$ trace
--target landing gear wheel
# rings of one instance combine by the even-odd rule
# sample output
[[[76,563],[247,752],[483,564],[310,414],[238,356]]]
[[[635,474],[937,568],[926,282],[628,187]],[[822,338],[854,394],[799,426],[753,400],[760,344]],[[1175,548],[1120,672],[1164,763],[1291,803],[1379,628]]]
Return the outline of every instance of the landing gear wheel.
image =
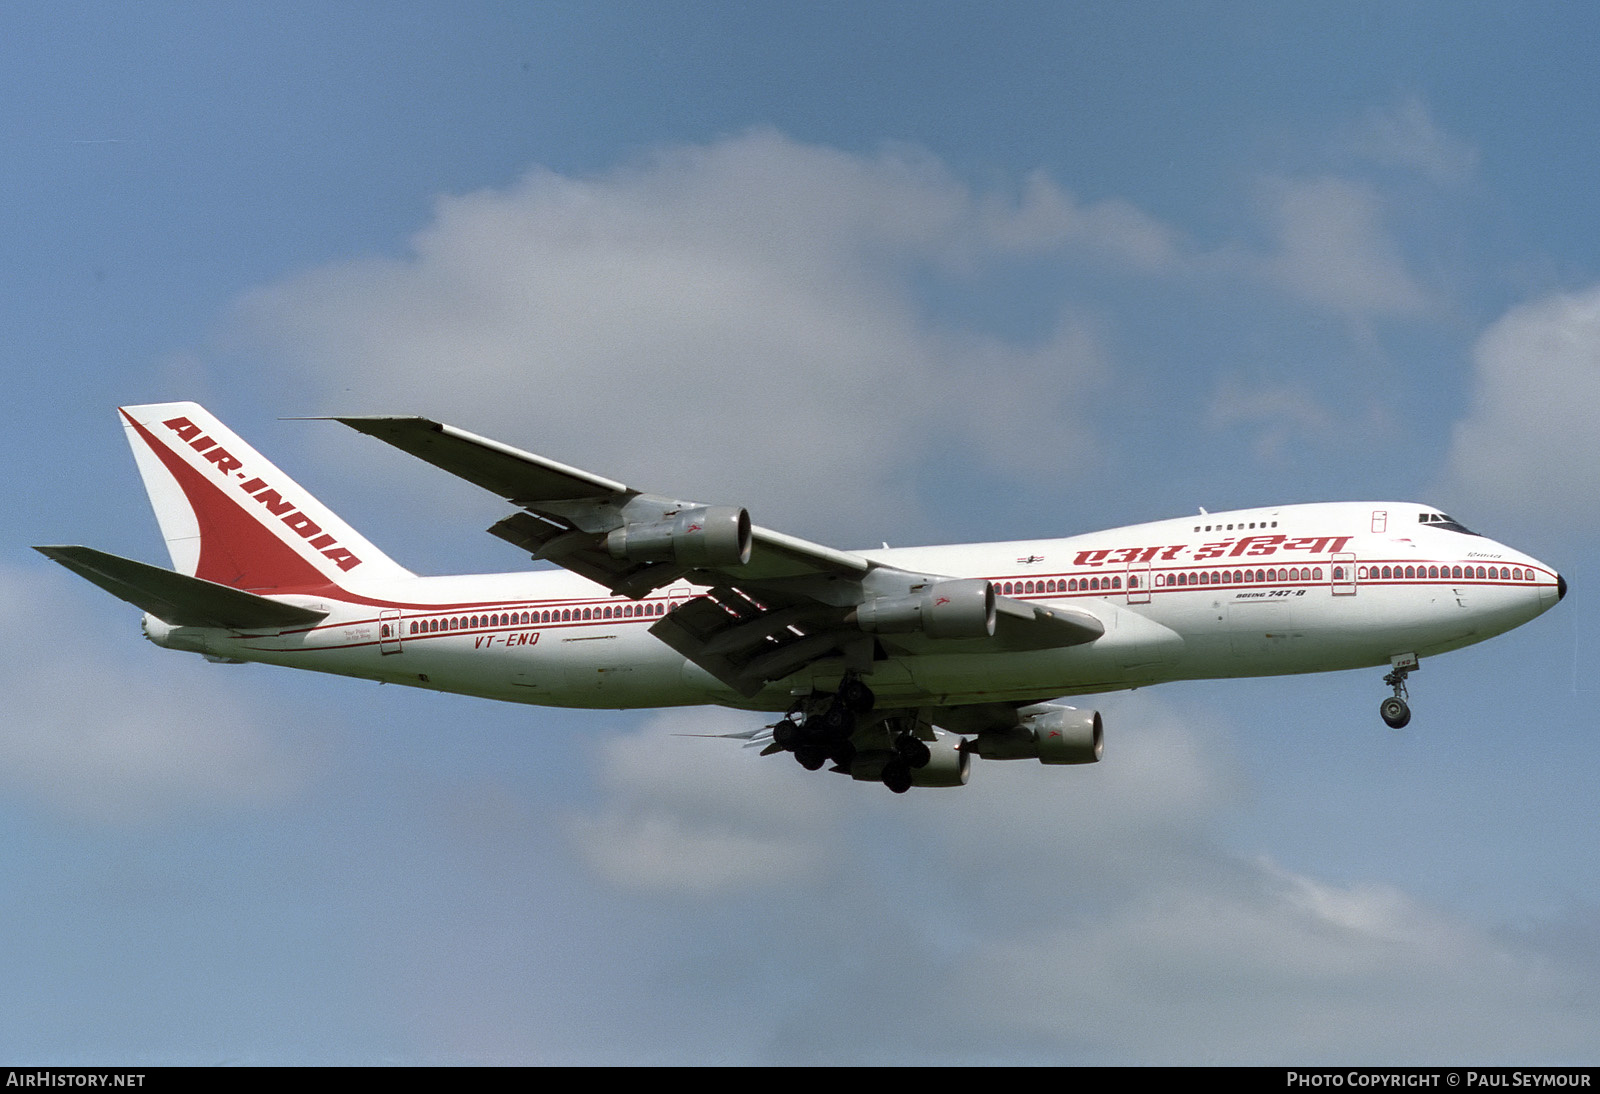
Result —
[[[847,706],[836,701],[812,720],[825,736],[833,738],[848,738],[855,730],[855,716]]]
[[[817,771],[827,762],[828,756],[825,750],[811,747],[800,747],[795,750],[795,755],[798,762],[809,771]]]
[[[881,777],[884,785],[897,794],[902,794],[908,791],[912,785],[912,775],[910,767],[902,761],[897,760],[889,763],[884,766]]]
[[[837,702],[853,713],[860,714],[870,711],[875,703],[875,695],[867,685],[856,679],[847,679],[841,685],[837,695]]]
[[[799,726],[793,721],[785,719],[778,722],[772,726],[774,742],[781,748],[785,750],[794,750],[800,738]]]
[[[919,769],[927,765],[931,760],[931,751],[925,742],[909,734],[904,734],[894,740],[894,751],[911,769]]]
[[[1398,697],[1391,697],[1383,701],[1380,706],[1380,715],[1385,723],[1391,728],[1397,730],[1403,728],[1409,723],[1411,716],[1408,704],[1402,699]]]

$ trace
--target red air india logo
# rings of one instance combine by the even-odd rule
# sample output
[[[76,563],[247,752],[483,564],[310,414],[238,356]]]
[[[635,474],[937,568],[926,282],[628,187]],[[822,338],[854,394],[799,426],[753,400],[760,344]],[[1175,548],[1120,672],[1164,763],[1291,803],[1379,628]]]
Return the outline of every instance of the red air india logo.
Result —
[[[1074,560],[1074,566],[1125,565],[1158,561],[1175,561],[1191,550],[1194,561],[1202,561],[1214,558],[1260,557],[1275,554],[1280,551],[1300,551],[1319,554],[1343,551],[1353,536],[1319,536],[1291,537],[1281,534],[1260,534],[1236,539],[1232,537],[1199,545],[1183,544],[1078,551]]]
[[[269,514],[280,519],[285,526],[307,541],[308,545],[332,561],[344,572],[360,565],[361,560],[347,549],[339,545],[334,536],[324,533],[322,528],[262,479],[248,474],[239,460],[185,417],[178,417],[162,423],[213,465],[217,473],[226,479],[235,480],[241,490],[263,506]]]

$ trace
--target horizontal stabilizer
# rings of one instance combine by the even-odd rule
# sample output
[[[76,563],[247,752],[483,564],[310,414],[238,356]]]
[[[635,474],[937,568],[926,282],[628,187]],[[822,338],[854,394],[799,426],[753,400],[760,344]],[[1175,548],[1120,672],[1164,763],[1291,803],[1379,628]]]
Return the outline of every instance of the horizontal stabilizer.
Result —
[[[327,613],[284,603],[238,589],[81,546],[37,546],[38,551],[119,598],[174,626],[198,626],[237,629],[266,629],[309,625],[319,622]]]

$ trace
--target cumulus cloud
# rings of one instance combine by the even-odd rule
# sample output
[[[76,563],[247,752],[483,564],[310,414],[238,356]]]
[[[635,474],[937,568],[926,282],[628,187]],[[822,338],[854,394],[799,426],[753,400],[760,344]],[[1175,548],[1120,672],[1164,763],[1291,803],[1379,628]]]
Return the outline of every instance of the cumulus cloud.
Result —
[[[1063,915],[1060,924],[1028,930],[984,946],[967,965],[962,1000],[1005,998],[1013,1004],[1006,1024],[1110,1062],[1193,1063],[1300,1061],[1309,1062],[1436,1063],[1467,1058],[1499,1063],[1568,1059],[1581,1052],[1597,1015],[1593,1005],[1572,1005],[1584,983],[1532,948],[1515,947],[1385,885],[1330,885],[1260,863],[1247,870],[1156,886],[1104,916]],[[964,1025],[986,1022],[976,1007]]]
[[[0,602],[8,619],[29,621],[26,628],[9,628],[0,662],[0,689],[9,699],[0,729],[0,781],[70,815],[107,823],[155,820],[184,809],[258,805],[291,795],[303,782],[304,770],[258,724],[259,714],[223,680],[208,681],[182,671],[192,665],[125,664],[94,638],[108,619],[121,619],[128,641],[137,641],[138,611],[106,598],[104,615],[78,618],[62,608],[71,599],[59,593],[70,577],[38,581],[38,575],[0,569]]]
[[[1085,202],[1041,172],[982,190],[966,183],[925,151],[898,145],[867,155],[799,143],[767,129],[704,144],[667,147],[627,166],[584,178],[536,168],[508,186],[442,198],[403,256],[332,264],[252,293],[239,304],[240,324],[322,411],[423,413],[645,488],[697,500],[750,504],[759,522],[844,544],[928,534],[907,486],[927,464],[955,451],[999,479],[1058,481],[1064,467],[1093,475],[1116,373],[1097,300],[1051,290],[1052,277],[1079,266],[1181,283],[1225,280],[1263,284],[1363,329],[1374,319],[1421,316],[1434,305],[1387,229],[1378,192],[1336,176],[1270,180],[1261,189],[1270,245],[1253,251],[1230,245],[1210,253],[1122,198]],[[933,304],[995,290],[1024,278],[1035,288],[1000,311],[1026,323]]]
[[[715,955],[679,974],[715,978],[731,1012],[747,992],[767,1004],[743,1025],[747,1049],[765,1062],[979,1062],[983,1060],[1170,1063],[1308,1061],[1560,1060],[1586,1051],[1596,1017],[1591,971],[1561,962],[1559,949],[1509,940],[1418,900],[1390,883],[1321,880],[1229,848],[1219,833],[1250,798],[1222,723],[1145,695],[1116,697],[1106,762],[1091,768],[1049,769],[1030,762],[978,762],[968,788],[895,795],[833,775],[808,775],[785,756],[760,760],[729,742],[684,740],[669,733],[723,731],[754,724],[754,714],[673,712],[637,736],[608,743],[600,757],[607,799],[572,828],[591,870],[609,885],[678,898],[663,906],[661,927],[713,912],[724,925]],[[932,999],[941,1022],[900,1024],[886,1041],[881,1016],[926,1012]],[[761,910],[742,933],[728,926],[728,901],[744,897]],[[764,983],[781,978],[789,1005],[774,1011]],[[757,969],[737,964],[761,954]]]
[[[1514,307],[1486,330],[1474,348],[1475,389],[1470,411],[1454,428],[1442,492],[1460,500],[1460,508],[1520,518],[1538,517],[1544,526],[1570,531],[1592,530],[1595,512],[1600,511],[1600,315],[1600,286],[1554,295]]]
[[[1352,131],[1347,143],[1350,150],[1357,155],[1377,163],[1416,171],[1439,186],[1457,184],[1468,178],[1476,168],[1480,156],[1476,148],[1442,129],[1434,120],[1426,104],[1419,96],[1411,95],[1393,107],[1374,110]]]
[[[598,812],[573,818],[570,831],[580,852],[599,876],[620,887],[667,893],[705,894],[768,886],[790,886],[814,882],[825,870],[840,834],[828,819],[841,814],[846,804],[838,779],[808,779],[789,756],[761,758],[737,740],[694,739],[750,729],[771,716],[711,708],[662,712],[637,732],[611,739],[602,748],[600,774],[606,805]]]
[[[993,247],[1020,252],[1040,251],[1068,245],[1084,246],[1133,269],[1149,272],[1166,272],[1178,268],[1186,259],[1187,248],[1179,233],[1123,199],[1111,198],[1084,205],[1043,172],[1035,171],[1026,176],[1018,201],[994,194],[983,198],[979,213],[977,238],[983,250]]]
[[[1372,188],[1349,179],[1324,177],[1271,181],[1265,188],[1266,209],[1275,244],[1274,252],[1265,259],[1260,271],[1275,283],[1309,303],[1357,320],[1417,316],[1434,306],[1429,294],[1408,270],[1398,245],[1384,227],[1381,200]]]
[[[405,257],[332,265],[254,293],[240,305],[243,321],[325,405],[426,413],[656,490],[709,500],[745,500],[759,482],[767,524],[779,513],[824,513],[831,533],[904,506],[900,485],[910,469],[954,442],[990,461],[1000,473],[1024,473],[1030,461],[1013,441],[1018,414],[1050,438],[1067,462],[1092,449],[1094,399],[1107,367],[1093,330],[1065,312],[1028,337],[944,322],[918,299],[928,280],[981,276],[990,265],[1050,250],[1143,271],[1170,266],[1178,246],[1170,231],[1124,202],[1082,203],[1041,174],[1028,178],[1015,194],[976,193],[928,155],[901,147],[866,156],[797,143],[768,130],[704,145],[669,148],[627,168],[584,179],[536,169],[509,187],[443,198]]]
[[[751,729],[773,716],[718,708],[669,709],[633,733],[607,740],[598,753],[604,808],[575,818],[571,830],[590,866],[611,882],[640,889],[713,892],[744,886],[815,882],[849,859],[849,821],[899,825],[906,815],[933,816],[959,801],[963,814],[976,805],[983,822],[941,834],[952,863],[979,864],[986,870],[1000,860],[1026,872],[1040,853],[1074,872],[1105,878],[1126,874],[1131,865],[1142,876],[1165,870],[1151,858],[1155,844],[1192,846],[1195,823],[1238,797],[1238,780],[1219,763],[1215,734],[1183,726],[1158,702],[1124,699],[1122,716],[1140,728],[1117,742],[1117,763],[1079,769],[1041,769],[1031,762],[976,761],[972,786],[895,797],[875,784],[805,772],[788,754],[762,758],[736,740],[710,738]],[[989,844],[995,831],[1010,833],[1001,847]],[[1060,794],[1062,778],[1072,783],[1072,794]],[[1065,845],[1057,837],[1063,830],[1074,834]]]
[[[1257,432],[1253,453],[1261,462],[1277,462],[1292,446],[1324,443],[1338,432],[1335,412],[1303,388],[1286,385],[1262,385],[1246,383],[1236,376],[1230,376],[1223,381],[1208,403],[1206,411],[1207,424],[1216,429],[1251,428]]]

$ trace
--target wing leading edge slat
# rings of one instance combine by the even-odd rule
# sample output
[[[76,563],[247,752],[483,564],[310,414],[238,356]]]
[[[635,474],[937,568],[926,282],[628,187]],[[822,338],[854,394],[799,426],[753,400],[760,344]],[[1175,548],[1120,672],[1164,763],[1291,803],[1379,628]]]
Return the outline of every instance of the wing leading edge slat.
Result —
[[[535,508],[538,504],[590,499],[625,500],[637,494],[625,485],[426,418],[397,416],[353,416],[334,419],[526,508]]]

